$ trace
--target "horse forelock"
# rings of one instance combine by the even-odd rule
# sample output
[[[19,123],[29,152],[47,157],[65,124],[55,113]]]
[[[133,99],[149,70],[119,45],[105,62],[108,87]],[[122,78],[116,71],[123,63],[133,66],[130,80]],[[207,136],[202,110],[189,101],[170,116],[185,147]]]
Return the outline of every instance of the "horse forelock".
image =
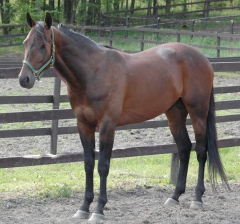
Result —
[[[36,30],[36,37],[35,35],[36,40],[41,41],[43,41],[45,39],[46,41],[46,37],[44,31],[44,22],[42,21],[37,21],[35,28]]]

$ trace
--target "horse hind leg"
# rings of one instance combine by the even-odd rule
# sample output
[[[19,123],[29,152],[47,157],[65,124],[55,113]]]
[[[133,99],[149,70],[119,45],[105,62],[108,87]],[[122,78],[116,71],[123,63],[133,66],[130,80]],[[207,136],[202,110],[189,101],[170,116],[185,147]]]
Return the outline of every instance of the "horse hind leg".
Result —
[[[195,197],[191,204],[190,208],[195,209],[201,209],[203,206],[202,199],[202,195],[203,195],[205,191],[204,180],[205,164],[207,159],[207,149],[206,145],[207,141],[206,137],[207,117],[207,112],[203,111],[204,106],[201,105],[201,109],[197,110],[196,106],[192,112],[189,108],[189,112],[192,123],[193,128],[195,133],[196,145],[195,149],[199,166],[198,171],[198,175],[197,184],[195,190]]]
[[[217,142],[217,135],[215,123],[215,112],[214,97],[212,90],[210,96],[210,100],[204,100],[196,105],[192,106],[185,104],[189,112],[195,134],[196,144],[196,148],[195,148],[197,155],[197,159],[199,164],[198,177],[197,184],[195,190],[195,197],[190,207],[190,208],[195,209],[201,209],[203,206],[202,200],[202,196],[205,190],[204,181],[204,177],[205,165],[207,158],[207,152],[208,154],[208,161],[209,168],[208,166],[210,181],[214,189],[215,187],[217,174],[219,174],[222,180],[226,185],[229,188],[223,166],[221,162],[220,156],[218,151]]]
[[[170,130],[173,136],[178,148],[178,150],[180,161],[180,165],[177,182],[175,190],[171,197],[166,201],[164,205],[168,205],[177,204],[179,201],[179,196],[185,192],[188,167],[191,149],[192,145],[188,134],[185,122],[186,122],[186,118],[188,114],[188,112],[181,98],[179,98],[179,100],[165,113],[168,119]]]

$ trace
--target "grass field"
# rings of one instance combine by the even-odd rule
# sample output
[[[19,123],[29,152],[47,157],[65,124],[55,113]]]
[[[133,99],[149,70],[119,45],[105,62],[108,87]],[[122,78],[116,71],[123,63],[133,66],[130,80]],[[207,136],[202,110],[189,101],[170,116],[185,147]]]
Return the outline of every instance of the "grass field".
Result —
[[[68,164],[44,165],[45,166],[28,167],[14,168],[0,169],[0,195],[21,195],[47,197],[60,198],[69,197],[75,192],[84,190],[85,178],[83,163],[70,163]],[[161,155],[137,157],[130,158],[112,159],[111,166],[108,182],[108,188],[120,188],[129,189],[138,186],[164,186],[169,184],[170,166],[170,155]],[[233,148],[225,148],[220,150],[227,175],[229,181],[235,183],[240,183],[240,147],[235,147]],[[197,162],[195,152],[192,152],[191,157],[187,182],[187,186],[193,186],[196,184],[197,176]],[[95,189],[99,189],[99,178],[97,172],[96,168],[94,181],[95,185]],[[205,179],[208,179],[207,174]]]

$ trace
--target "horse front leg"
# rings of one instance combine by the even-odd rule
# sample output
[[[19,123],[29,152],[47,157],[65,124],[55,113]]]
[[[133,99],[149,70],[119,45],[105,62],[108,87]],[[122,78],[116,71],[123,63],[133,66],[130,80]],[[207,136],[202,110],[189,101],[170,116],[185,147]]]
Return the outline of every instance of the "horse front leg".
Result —
[[[90,221],[100,221],[104,219],[104,212],[103,214],[104,207],[107,202],[107,177],[109,173],[110,163],[110,162],[112,151],[114,140],[115,127],[116,127],[115,123],[109,118],[105,118],[101,123],[99,129],[99,135],[100,139],[99,143],[99,147],[100,155],[99,153],[98,171],[100,178],[100,192],[99,196],[95,213],[94,212],[89,220]]]
[[[90,205],[93,201],[94,196],[93,187],[93,177],[95,162],[95,132],[96,128],[84,124],[80,122],[78,122],[78,129],[81,141],[83,146],[84,152],[84,165],[86,177],[85,192],[84,201],[81,207],[80,208],[73,217],[73,218],[84,219],[88,219],[90,215],[90,213],[89,209]]]

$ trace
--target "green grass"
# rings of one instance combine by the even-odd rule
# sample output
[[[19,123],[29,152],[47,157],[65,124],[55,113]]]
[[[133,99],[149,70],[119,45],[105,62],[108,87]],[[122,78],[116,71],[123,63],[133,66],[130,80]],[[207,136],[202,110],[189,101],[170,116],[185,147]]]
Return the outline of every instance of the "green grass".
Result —
[[[1,47],[0,50],[0,56],[8,55],[9,54],[22,53],[24,52],[24,48],[22,44],[21,46],[7,47]]]
[[[83,163],[79,162],[78,163],[60,164],[29,167],[14,168],[0,169],[0,194],[11,196],[21,195],[30,196],[38,196],[44,198],[62,198],[69,197],[75,193],[75,192],[84,191],[85,181],[85,176]],[[119,188],[130,189],[139,186],[165,186],[169,183],[171,154],[167,154],[165,155],[160,155],[126,158],[116,159],[112,159],[109,177],[108,178],[108,188],[114,189]],[[221,153],[222,159],[229,181],[235,183],[240,183],[240,147],[229,148],[221,149]],[[187,182],[188,187],[196,185],[197,177],[198,163],[196,157],[195,152],[192,152],[189,166],[189,170]],[[99,179],[97,171],[97,165],[96,163],[94,180],[95,184],[95,190],[99,189]],[[208,179],[208,175],[206,175],[206,179]]]

